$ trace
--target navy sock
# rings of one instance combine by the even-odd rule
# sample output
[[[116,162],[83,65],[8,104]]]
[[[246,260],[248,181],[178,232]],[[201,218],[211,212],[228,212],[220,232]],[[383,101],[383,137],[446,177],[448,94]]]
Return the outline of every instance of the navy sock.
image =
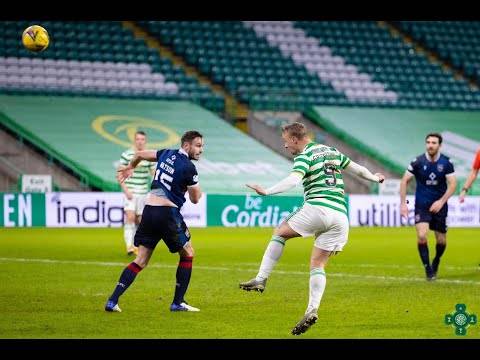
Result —
[[[174,296],[173,303],[177,305],[185,301],[184,296],[187,290],[190,281],[192,269],[192,263],[193,257],[181,257],[177,268],[176,277],[176,283],[175,292]]]
[[[422,262],[425,268],[428,269],[430,268],[429,257],[429,253],[428,244],[418,244],[418,249],[420,256]]]
[[[113,293],[108,300],[118,303],[119,298],[128,288],[133,282],[137,274],[143,269],[134,262],[132,262],[124,269],[117,284]]]
[[[432,265],[436,264],[435,265],[437,268],[440,261],[440,259],[444,252],[446,248],[446,243],[444,244],[437,243],[436,246],[436,254],[434,260],[432,261]]]

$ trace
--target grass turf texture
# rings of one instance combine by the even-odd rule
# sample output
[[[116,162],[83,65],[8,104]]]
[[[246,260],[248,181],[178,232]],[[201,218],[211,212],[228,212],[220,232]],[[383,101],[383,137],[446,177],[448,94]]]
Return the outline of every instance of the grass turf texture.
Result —
[[[189,303],[201,309],[200,313],[170,313],[169,308],[173,295],[178,255],[169,253],[162,241],[157,247],[150,263],[120,300],[121,313],[105,313],[103,307],[125,265],[133,259],[125,254],[122,229],[2,229],[0,235],[0,338],[258,338],[292,338],[290,331],[303,314],[308,301],[309,259],[313,238],[288,240],[283,256],[268,282],[265,293],[246,292],[238,288],[238,284],[255,276],[265,248],[272,233],[271,229],[241,229],[221,228],[191,229],[195,255],[192,278],[186,298]],[[457,338],[452,327],[444,324],[444,315],[453,312],[456,303],[466,303],[468,313],[480,314],[480,229],[449,229],[447,249],[442,259],[437,282],[426,282],[417,250],[413,228],[351,228],[349,241],[344,252],[332,258],[327,269],[327,285],[319,312],[319,321],[300,338]],[[466,338],[480,338],[480,324],[468,328]],[[430,257],[434,255],[434,238],[430,233]]]

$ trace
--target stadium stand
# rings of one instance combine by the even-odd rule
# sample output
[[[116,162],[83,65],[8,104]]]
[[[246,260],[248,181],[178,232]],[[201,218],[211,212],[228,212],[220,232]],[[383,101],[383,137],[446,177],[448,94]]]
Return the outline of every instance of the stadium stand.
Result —
[[[52,40],[47,52],[33,54],[22,47],[21,32],[31,23],[24,21],[1,21],[0,26],[3,38],[0,47],[0,91],[7,93],[47,94],[65,96],[71,95],[136,98],[187,99],[198,103],[216,112],[221,112],[225,104],[222,96],[211,91],[209,87],[198,82],[195,78],[185,74],[181,68],[176,66],[168,59],[161,57],[156,49],[149,48],[142,39],[136,39],[131,31],[123,27],[121,22],[104,22],[98,21],[76,22],[50,21],[41,22],[49,31]],[[70,40],[75,36],[75,41]]]
[[[80,22],[46,21],[40,23],[50,31],[51,43],[47,51],[32,54],[21,45],[20,34],[30,21],[5,21],[0,23],[5,39],[0,45],[0,91],[3,95],[1,123],[11,131],[34,139],[34,145],[53,153],[70,168],[74,167],[98,189],[117,189],[111,170],[119,149],[124,148],[126,139],[109,145],[118,148],[114,151],[94,150],[101,157],[105,155],[105,163],[91,169],[81,149],[86,143],[93,148],[102,137],[92,131],[90,122],[108,113],[122,117],[125,127],[116,130],[133,129],[130,122],[151,126],[147,119],[172,122],[168,127],[175,135],[182,130],[176,121],[188,118],[188,124],[197,124],[195,117],[209,117],[185,101],[192,101],[225,117],[225,100],[231,95],[254,112],[269,110],[273,115],[264,123],[273,135],[285,121],[274,114],[294,111],[317,120],[318,114],[310,109],[320,106],[323,114],[332,105],[328,119],[332,122],[343,116],[335,107],[345,107],[359,124],[350,124],[354,129],[364,125],[374,133],[398,130],[382,127],[389,117],[387,109],[401,125],[412,116],[423,124],[418,133],[423,135],[423,129],[435,128],[434,117],[451,116],[462,123],[459,114],[450,112],[465,110],[466,118],[473,119],[480,108],[480,92],[438,64],[399,37],[394,36],[382,23],[371,21],[153,21],[128,22],[143,31],[182,60],[182,66],[168,58],[146,38],[124,23],[95,21]],[[470,74],[476,73],[466,46],[479,27],[477,23],[469,22],[464,26],[456,22],[395,22],[394,24],[425,43],[446,59]],[[353,134],[344,141],[383,164],[394,173],[401,174],[408,159],[395,158],[406,153],[399,148],[392,149],[391,158],[384,150],[364,148],[362,144],[369,143],[360,135]],[[66,114],[80,122],[72,125],[70,131],[90,134],[85,139],[72,141],[78,145],[78,155],[52,145],[65,143],[62,136],[56,133],[60,118]],[[232,165],[220,158],[214,159],[222,165],[211,165],[207,155],[206,167],[212,176],[207,185],[216,191],[233,189],[213,175],[221,169],[227,172],[247,174],[247,159],[237,159],[241,165]],[[360,109],[381,108],[384,112],[375,128],[356,111]],[[460,134],[471,146],[464,150],[469,154],[474,149],[468,132],[476,130],[470,122]],[[209,78],[208,85],[197,76],[188,75],[183,62]],[[466,168],[468,154],[457,151],[456,161]],[[322,122],[320,126],[344,139],[344,134]],[[221,120],[213,115],[213,124],[198,123],[201,128],[221,125]],[[42,117],[44,128],[34,127],[33,114]],[[161,139],[170,133],[161,131],[154,136]],[[46,120],[50,110],[58,120]],[[225,143],[216,150],[220,153],[230,145]],[[476,40],[472,40],[472,53],[476,54]],[[457,133],[446,125],[441,130]],[[277,174],[289,171],[286,164]],[[223,95],[213,91],[219,85]],[[260,162],[272,163],[267,156]],[[246,180],[241,174],[238,184],[242,183]],[[241,146],[233,145],[239,152],[243,152]],[[422,113],[421,109],[434,111]],[[408,146],[417,148],[417,143]]]
[[[163,42],[171,47],[191,64],[197,66],[206,74],[255,109],[304,110],[312,105],[373,106],[409,108],[474,110],[479,109],[480,92],[470,88],[466,81],[455,79],[452,73],[444,70],[440,65],[431,63],[429,59],[373,21],[325,21],[271,22],[267,21],[245,22],[144,21],[138,23]]]
[[[149,144],[151,148],[179,147],[180,135],[186,130],[199,129],[205,137],[205,150],[201,160],[197,164],[203,191],[214,193],[245,193],[245,183],[254,180],[267,185],[273,184],[291,171],[291,162],[280,156],[215,115],[190,102],[157,100],[116,99],[74,97],[0,95],[0,122],[11,130],[21,134],[25,138],[81,175],[87,177],[90,185],[105,191],[120,190],[115,178],[115,169],[120,155],[131,143],[130,137],[138,129],[145,130],[149,136]],[[302,190],[298,188],[293,193],[298,193]],[[68,119],[68,125],[64,122]]]
[[[400,38],[394,37],[384,28],[379,27],[376,22],[310,22],[305,21],[294,23],[298,27],[304,29],[306,33],[321,40],[322,44],[330,48],[334,54],[342,57],[349,64],[354,65],[363,72],[371,75],[372,79],[377,82],[387,84],[389,89],[398,94],[398,101],[393,105],[404,108],[416,108],[474,110],[479,109],[480,92],[471,89],[466,81],[455,79],[452,73],[445,71],[440,65],[431,63],[426,56],[417,52],[411,45],[407,44]],[[369,90],[364,87],[359,89],[359,93]]]
[[[460,69],[468,76],[478,81],[480,80],[480,65],[478,62],[480,55],[480,43],[479,39],[480,33],[480,22],[470,21],[400,21],[395,23],[399,28],[406,32],[414,38],[418,40],[428,48],[450,63],[456,68]]]
[[[144,27],[154,36],[158,37],[161,42],[171,47],[191,64],[196,66],[215,81],[224,86],[232,94],[255,109],[281,108],[283,110],[290,110],[302,108],[307,104],[345,104],[349,101],[330,85],[322,82],[318,77],[308,72],[306,68],[296,65],[291,59],[284,57],[278,49],[269,45],[267,41],[257,36],[254,31],[238,21],[145,21],[138,23]]]
[[[475,153],[480,147],[480,126],[478,121],[480,113],[472,111],[441,111],[405,109],[355,108],[317,106],[312,108],[308,115],[310,119],[351,146],[383,164],[389,169],[399,174],[403,174],[406,168],[413,158],[421,153],[424,148],[425,135],[433,131],[438,131],[443,135],[442,153],[450,157],[455,166],[456,174],[462,183],[470,171]],[[480,186],[477,182],[472,189],[472,194],[480,194]]]

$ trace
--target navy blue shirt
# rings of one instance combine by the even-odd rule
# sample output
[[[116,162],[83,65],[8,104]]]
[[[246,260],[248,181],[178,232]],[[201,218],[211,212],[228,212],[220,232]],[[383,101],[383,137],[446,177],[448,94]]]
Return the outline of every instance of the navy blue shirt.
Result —
[[[198,184],[198,174],[195,166],[186,154],[177,149],[164,149],[157,151],[157,165],[154,177],[151,186],[152,189],[162,188],[169,200],[177,205],[179,209],[182,207],[185,202],[185,194],[187,190],[187,186],[192,186]]]
[[[440,154],[440,155],[437,161],[429,161],[426,154],[422,154],[411,162],[407,170],[415,176],[416,182],[415,205],[417,207],[430,207],[432,203],[441,198],[445,194],[447,187],[446,175],[454,173],[454,167],[447,156]]]

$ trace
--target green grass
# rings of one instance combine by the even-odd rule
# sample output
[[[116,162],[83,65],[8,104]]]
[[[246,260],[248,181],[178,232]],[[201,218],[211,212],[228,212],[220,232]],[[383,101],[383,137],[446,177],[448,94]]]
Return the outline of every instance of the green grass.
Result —
[[[135,282],[120,300],[123,313],[106,313],[103,309],[106,299],[113,289],[123,268],[131,259],[124,254],[123,233],[121,229],[3,229],[0,234],[0,338],[291,338],[290,330],[301,317],[308,301],[309,257],[313,242],[311,238],[290,240],[263,293],[240,291],[238,283],[255,276],[272,229],[232,229],[222,228],[192,229],[192,238],[196,253],[191,284],[185,299],[201,309],[200,313],[169,313],[172,298],[178,254],[170,254],[163,243],[159,244],[151,260],[151,266],[140,273]],[[327,269],[327,285],[319,312],[319,321],[301,338],[457,338],[452,327],[444,325],[444,315],[453,312],[456,303],[466,303],[468,312],[480,315],[480,229],[449,229],[448,246],[440,267],[439,279],[432,283],[425,281],[412,228],[351,228],[349,242],[342,253],[332,258]],[[480,324],[468,328],[466,338],[480,338]],[[430,252],[434,253],[434,240],[430,238]]]

